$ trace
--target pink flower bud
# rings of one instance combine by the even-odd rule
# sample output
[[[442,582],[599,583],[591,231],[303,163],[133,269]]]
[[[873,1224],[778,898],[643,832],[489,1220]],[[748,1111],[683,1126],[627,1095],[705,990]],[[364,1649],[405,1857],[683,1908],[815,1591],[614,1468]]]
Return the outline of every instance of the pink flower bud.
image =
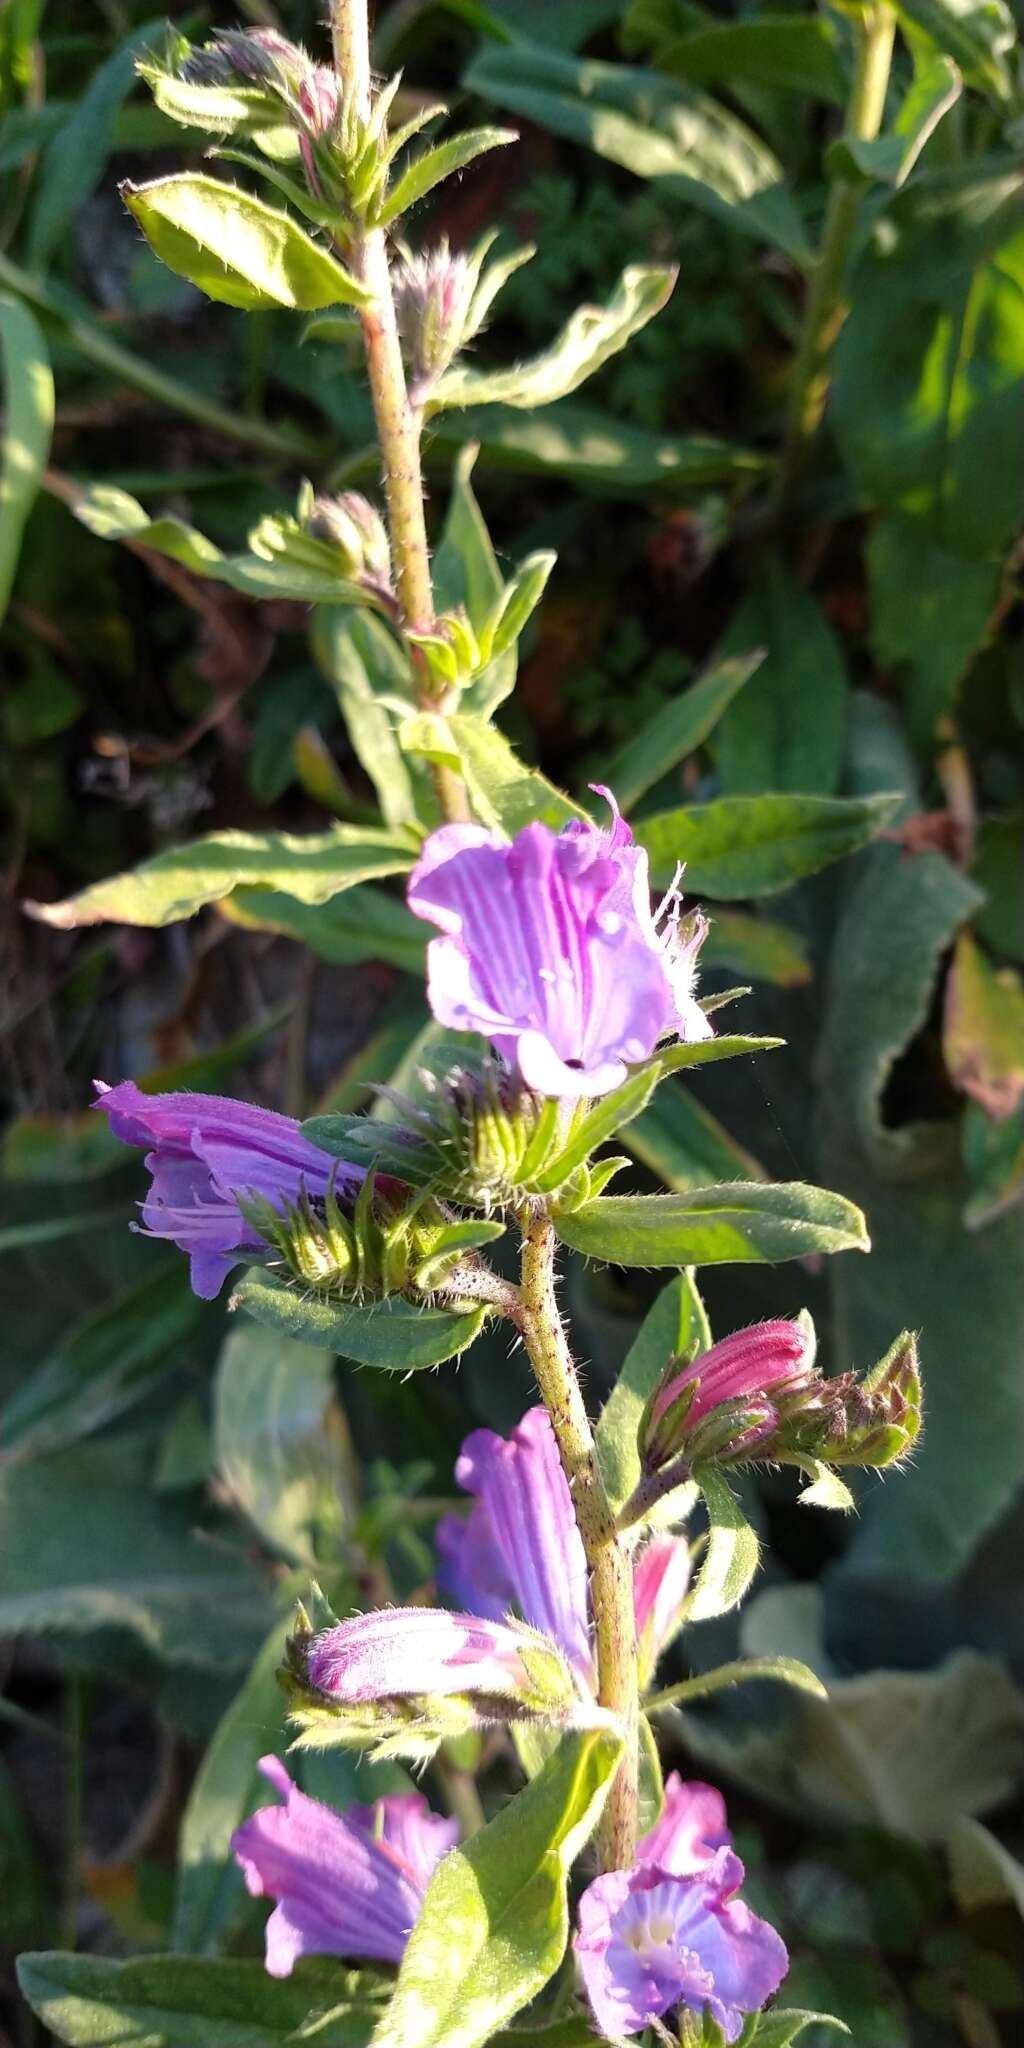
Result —
[[[641,1454],[648,1469],[656,1469],[681,1456],[750,1454],[762,1440],[774,1433],[779,1419],[778,1397],[807,1384],[813,1368],[815,1341],[810,1325],[785,1318],[755,1324],[718,1342],[711,1349],[676,1370],[671,1362],[641,1424]]]

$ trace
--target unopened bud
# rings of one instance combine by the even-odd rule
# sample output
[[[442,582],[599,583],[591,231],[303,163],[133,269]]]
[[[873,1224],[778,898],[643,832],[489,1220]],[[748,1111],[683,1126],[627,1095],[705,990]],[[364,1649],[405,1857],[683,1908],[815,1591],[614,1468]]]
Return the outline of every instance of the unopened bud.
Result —
[[[778,1440],[766,1455],[783,1459],[803,1455],[829,1465],[882,1468],[907,1456],[919,1435],[922,1416],[922,1388],[915,1335],[904,1331],[877,1365],[862,1378],[850,1372],[817,1383],[812,1397],[781,1416]]]
[[[419,403],[453,359],[465,339],[468,318],[479,275],[479,264],[469,257],[451,251],[445,239],[436,248],[424,254],[408,257],[394,274],[396,312],[410,376],[410,391],[414,401]]]
[[[311,536],[328,542],[338,550],[344,575],[359,580],[366,580],[387,590],[391,589],[391,559],[387,531],[381,515],[367,499],[357,492],[347,492],[335,497],[320,496],[314,499],[308,515],[307,529]]]
[[[182,76],[191,82],[204,84],[238,82],[257,85],[268,84],[284,90],[298,90],[300,80],[309,63],[303,51],[274,29],[265,28],[251,31],[224,30],[201,49],[191,52],[182,69]]]
[[[780,1399],[813,1382],[815,1338],[809,1319],[777,1319],[748,1327],[717,1343],[702,1355],[670,1360],[641,1418],[638,1443],[646,1471],[657,1471],[680,1458],[728,1458],[732,1461],[751,1456],[778,1425]]]

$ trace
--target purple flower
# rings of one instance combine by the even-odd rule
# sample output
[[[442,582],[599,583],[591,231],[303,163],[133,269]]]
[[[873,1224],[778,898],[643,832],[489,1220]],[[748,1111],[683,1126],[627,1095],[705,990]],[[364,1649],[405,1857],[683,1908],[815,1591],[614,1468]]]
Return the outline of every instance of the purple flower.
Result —
[[[779,1986],[788,1966],[788,1954],[778,1934],[734,1896],[743,1878],[743,1867],[730,1849],[723,1847],[700,1874],[678,1876],[652,1862],[601,1876],[582,1894],[579,1910],[579,1933],[573,1943],[592,2010],[602,2032],[612,2041],[641,2032],[650,2022],[681,2006],[701,2017],[707,2008],[730,2044],[738,2040],[747,2014],[758,2011]]]
[[[215,1298],[230,1269],[263,1243],[240,1209],[237,1197],[261,1196],[279,1209],[305,1195],[322,1198],[333,1183],[339,1192],[364,1179],[362,1168],[339,1162],[309,1142],[293,1119],[240,1101],[197,1093],[145,1094],[130,1080],[111,1088],[100,1082],[97,1106],[107,1114],[113,1134],[127,1144],[149,1147],[145,1162],[153,1180],[142,1209],[144,1234],[168,1239],[190,1255],[192,1288],[203,1299]]]
[[[628,1063],[646,1060],[668,1034],[690,1040],[712,1036],[712,1028],[694,996],[696,957],[707,926],[698,918],[683,937],[674,917],[674,892],[657,917],[651,912],[647,858],[606,790],[614,821],[605,831],[576,820],[557,833],[541,823],[528,825],[511,842],[477,825],[448,825],[430,835],[407,886],[409,907],[443,934],[428,946],[428,996],[435,1019],[448,1026],[482,1033],[534,1091],[571,1099],[608,1093],[625,1078]]]
[[[349,1618],[318,1636],[307,1652],[306,1675],[312,1688],[347,1706],[420,1696],[480,1693],[512,1699],[535,1689],[534,1657],[543,1658],[547,1646],[528,1631],[503,1622],[428,1608],[387,1608]]]
[[[594,1684],[587,1564],[549,1416],[539,1405],[529,1411],[507,1440],[487,1429],[476,1430],[465,1441],[454,1473],[459,1484],[475,1496],[469,1517],[445,1516],[437,1527],[441,1588],[468,1610],[499,1620],[515,1607],[526,1622],[555,1641],[588,1689]],[[649,1670],[675,1627],[688,1582],[690,1553],[684,1540],[663,1534],[638,1553],[633,1573],[637,1628]]]
[[[434,1868],[458,1838],[458,1823],[436,1817],[419,1794],[397,1795],[339,1814],[299,1791],[279,1758],[266,1756],[259,1769],[285,1803],[260,1809],[233,1834],[230,1845],[252,1895],[278,1901],[265,1929],[267,1973],[285,1978],[302,1954],[337,1955],[356,1960],[399,1962]]]

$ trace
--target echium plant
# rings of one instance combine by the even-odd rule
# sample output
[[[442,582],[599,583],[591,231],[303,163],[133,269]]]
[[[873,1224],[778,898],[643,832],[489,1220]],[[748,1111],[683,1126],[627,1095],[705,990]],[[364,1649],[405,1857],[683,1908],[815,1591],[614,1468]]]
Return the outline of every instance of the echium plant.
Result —
[[[552,565],[533,556],[509,583],[438,602],[432,581],[420,464],[424,420],[449,404],[541,404],[573,388],[661,306],[674,281],[665,271],[630,269],[607,309],[582,308],[545,357],[507,372],[472,371],[461,360],[505,279],[524,256],[403,247],[397,232],[412,203],[506,135],[484,129],[429,145],[414,140],[438,108],[391,125],[400,81],[371,79],[365,0],[333,0],[333,64],[317,63],[273,30],[222,33],[198,49],[173,36],[166,58],[143,67],[163,111],[220,136],[216,152],[264,179],[289,210],[203,171],[125,189],[125,200],[156,253],[214,297],[243,308],[346,309],[360,321],[379,442],[385,506],[303,490],[298,515],[261,522],[246,557],[226,557],[178,521],[151,522],[118,493],[95,493],[85,515],[256,595],[291,595],[375,617],[388,650],[374,734],[408,767],[406,811],[389,791],[380,828],[344,826],[310,841],[281,842],[263,871],[243,835],[221,835],[201,879],[153,921],[214,901],[227,869],[320,903],[356,883],[406,870],[408,910],[428,928],[426,996],[437,1028],[414,1083],[381,1117],[326,1115],[306,1124],[222,1097],[143,1094],[131,1080],[101,1088],[98,1105],[125,1143],[146,1147],[151,1183],[140,1226],[189,1253],[195,1293],[211,1299],[243,1264],[233,1303],[268,1325],[367,1364],[405,1371],[465,1354],[485,1322],[503,1321],[526,1348],[540,1398],[506,1439],[480,1429],[466,1439],[455,1476],[473,1504],[437,1527],[439,1605],[382,1606],[337,1617],[315,1587],[303,1605],[282,1674],[296,1749],[339,1747],[422,1763],[476,1730],[513,1745],[527,1784],[459,1847],[458,1824],[409,1791],[337,1812],[306,1795],[277,1757],[263,1766],[278,1802],[251,1814],[232,1841],[251,1893],[274,1901],[266,1931],[266,1971],[281,1978],[306,1954],[397,1968],[397,1979],[339,1977],[346,2043],[373,2036],[385,2048],[476,2048],[506,2026],[572,1956],[555,2006],[567,2041],[642,2036],[695,2048],[759,2040],[783,2048],[813,2016],[772,2009],[788,1963],[781,1937],[748,1907],[720,1792],[661,1773],[653,1724],[689,1687],[656,1688],[658,1658],[684,1626],[737,1605],[759,1554],[729,1474],[763,1462],[797,1467],[819,1505],[850,1505],[842,1470],[898,1462],[914,1444],[921,1411],[915,1344],[905,1333],[867,1375],[822,1376],[806,1313],[712,1339],[692,1274],[699,1264],[866,1249],[863,1217],[844,1199],[805,1185],[737,1184],[658,1195],[604,1193],[627,1161],[603,1151],[672,1074],[778,1042],[726,1034],[698,979],[709,920],[680,896],[679,859],[701,836],[682,811],[631,829],[609,788],[585,810],[520,765],[488,720],[514,678],[514,648]],[[559,1244],[598,1259],[671,1271],[672,1338],[637,1348],[595,1425],[557,1294]],[[873,827],[825,803],[818,866]],[[491,1246],[509,1233],[517,1241],[517,1280],[490,1263]],[[82,902],[49,911],[57,923],[122,913]],[[768,1675],[820,1690],[807,1668],[776,1658]],[[705,1528],[699,1560],[683,1529],[701,1502]],[[161,889],[161,855],[139,888]],[[733,1664],[700,1690],[746,1675]],[[649,786],[633,763],[628,796]]]

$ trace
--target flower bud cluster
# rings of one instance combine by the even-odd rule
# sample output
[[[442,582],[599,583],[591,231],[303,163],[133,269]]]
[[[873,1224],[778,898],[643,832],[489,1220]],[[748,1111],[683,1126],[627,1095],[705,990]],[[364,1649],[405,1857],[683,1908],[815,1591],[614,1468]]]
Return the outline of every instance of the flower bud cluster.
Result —
[[[406,250],[393,273],[395,304],[413,405],[422,405],[460,350],[481,332],[494,300],[511,273],[534,254],[528,246],[484,268],[497,235],[489,233],[471,251],[455,252],[444,237],[431,249],[413,254]]]
[[[807,1316],[757,1324],[719,1342],[702,1355],[670,1359],[642,1417],[637,1438],[644,1472],[636,1506],[658,1497],[702,1463],[736,1468],[757,1463],[788,1463],[812,1472],[821,1466],[881,1468],[905,1458],[915,1443],[921,1422],[921,1383],[914,1335],[904,1332],[881,1361],[863,1377],[849,1371],[827,1379],[816,1369],[814,1327]]]
[[[435,1199],[390,1177],[368,1173],[349,1204],[338,1200],[334,1179],[321,1194],[300,1193],[298,1201],[275,1204],[258,1195],[238,1197],[240,1209],[254,1232],[283,1262],[293,1279],[326,1295],[354,1300],[381,1298],[404,1292],[419,1295],[438,1289],[453,1278],[467,1253],[489,1240],[500,1226],[457,1219]]]

